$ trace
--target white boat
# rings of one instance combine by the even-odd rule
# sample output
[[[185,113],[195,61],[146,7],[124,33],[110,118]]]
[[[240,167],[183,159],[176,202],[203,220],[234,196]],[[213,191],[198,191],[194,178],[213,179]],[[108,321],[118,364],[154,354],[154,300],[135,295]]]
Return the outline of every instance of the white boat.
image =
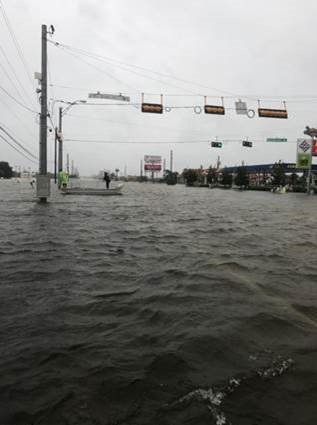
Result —
[[[75,187],[63,188],[61,189],[61,193],[65,195],[82,195],[103,196],[109,196],[122,195],[122,189],[123,185],[119,185],[117,186],[109,189],[103,188],[91,188]]]

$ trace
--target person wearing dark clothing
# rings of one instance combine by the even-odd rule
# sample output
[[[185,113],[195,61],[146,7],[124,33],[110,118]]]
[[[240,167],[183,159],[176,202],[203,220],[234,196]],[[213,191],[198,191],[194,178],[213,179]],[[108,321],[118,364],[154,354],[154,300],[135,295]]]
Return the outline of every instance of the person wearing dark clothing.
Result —
[[[104,181],[106,182],[106,186],[108,190],[109,188],[110,182],[111,180],[109,174],[106,172],[104,172]]]

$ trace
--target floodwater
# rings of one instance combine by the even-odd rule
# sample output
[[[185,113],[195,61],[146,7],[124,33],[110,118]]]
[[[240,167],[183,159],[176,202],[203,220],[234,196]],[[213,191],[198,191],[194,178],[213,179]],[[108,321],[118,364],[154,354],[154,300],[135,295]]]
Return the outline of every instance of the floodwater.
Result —
[[[317,425],[317,197],[300,194],[279,195],[268,193],[131,183],[126,184],[121,197],[63,196],[54,192],[49,205],[39,205],[33,198],[33,190],[28,183],[0,182],[0,425],[62,425],[66,424],[135,425],[224,425]]]

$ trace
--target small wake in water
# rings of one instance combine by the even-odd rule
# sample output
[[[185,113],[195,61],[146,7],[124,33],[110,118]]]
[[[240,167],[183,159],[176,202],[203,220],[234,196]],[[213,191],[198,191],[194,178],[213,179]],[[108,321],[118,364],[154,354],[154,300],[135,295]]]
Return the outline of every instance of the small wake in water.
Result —
[[[248,376],[236,378],[236,377],[231,378],[227,384],[218,390],[211,388],[206,389],[200,388],[193,390],[176,401],[174,405],[190,402],[192,399],[206,403],[215,421],[216,425],[234,425],[227,418],[221,407],[226,397],[227,398],[241,386],[248,385],[249,381],[257,377],[264,380],[268,380],[282,375],[290,369],[294,364],[294,360],[290,358],[282,358],[280,357],[273,361],[269,366],[258,369],[250,375]]]

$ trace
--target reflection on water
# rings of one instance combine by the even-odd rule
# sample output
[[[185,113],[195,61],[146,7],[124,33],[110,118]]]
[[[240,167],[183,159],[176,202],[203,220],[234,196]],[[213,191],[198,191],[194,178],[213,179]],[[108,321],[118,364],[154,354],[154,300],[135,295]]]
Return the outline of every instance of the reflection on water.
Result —
[[[242,192],[131,183],[125,185],[122,197],[63,196],[54,191],[50,204],[40,205],[32,200],[33,190],[28,184],[0,181],[1,240],[0,251],[0,341],[1,347],[0,422],[4,424],[196,424],[262,424],[313,425],[317,416],[314,400],[317,389],[317,318],[316,295],[317,268],[314,253],[317,247],[317,198],[299,194],[280,196],[268,193]]]

